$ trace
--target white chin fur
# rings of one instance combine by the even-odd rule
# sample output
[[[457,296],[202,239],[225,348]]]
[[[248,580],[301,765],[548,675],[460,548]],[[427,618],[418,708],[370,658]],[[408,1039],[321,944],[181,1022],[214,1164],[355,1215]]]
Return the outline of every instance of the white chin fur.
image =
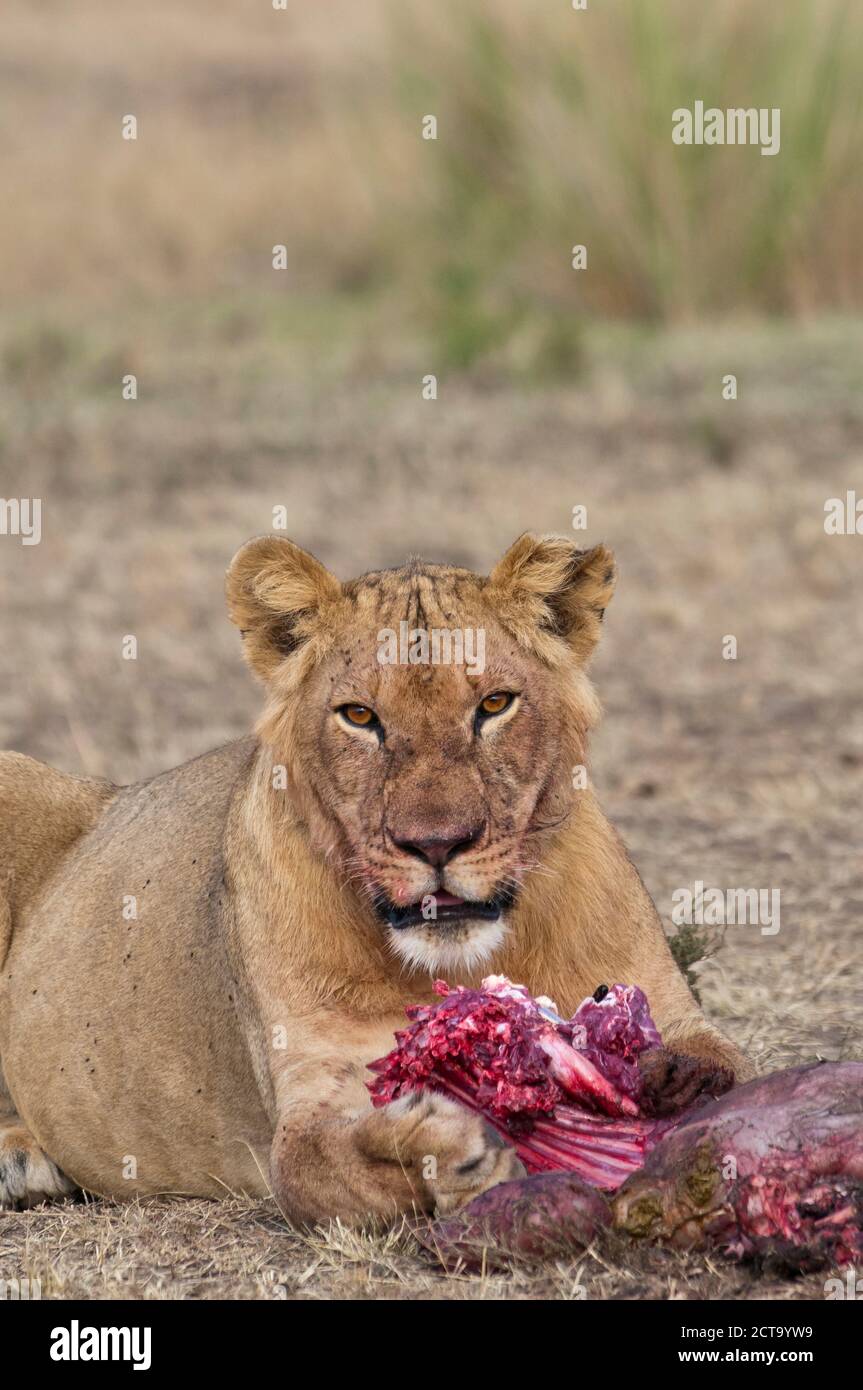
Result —
[[[504,941],[507,930],[505,920],[499,919],[495,921],[478,921],[466,926],[459,926],[457,930],[431,926],[416,926],[399,929],[389,928],[388,941],[391,950],[409,971],[440,975],[453,970],[472,970],[488,962]]]

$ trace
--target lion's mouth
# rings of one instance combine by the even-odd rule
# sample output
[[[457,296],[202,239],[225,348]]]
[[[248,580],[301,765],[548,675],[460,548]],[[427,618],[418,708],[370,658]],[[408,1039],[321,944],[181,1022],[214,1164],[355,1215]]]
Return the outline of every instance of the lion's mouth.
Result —
[[[438,925],[475,920],[496,921],[512,900],[512,893],[501,892],[489,900],[481,901],[460,898],[444,890],[438,890],[433,893],[426,895],[418,902],[402,907],[387,902],[380,904],[381,915],[392,928],[399,929],[420,925],[434,927]]]

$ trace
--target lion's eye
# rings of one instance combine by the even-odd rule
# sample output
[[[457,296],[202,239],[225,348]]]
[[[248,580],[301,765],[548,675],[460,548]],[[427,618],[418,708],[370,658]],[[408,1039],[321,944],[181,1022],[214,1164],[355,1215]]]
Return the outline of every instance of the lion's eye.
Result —
[[[338,712],[351,724],[358,727],[367,727],[376,726],[379,722],[373,710],[368,707],[357,704],[347,704],[339,708]]]
[[[492,716],[502,713],[512,702],[514,698],[513,694],[508,692],[495,692],[481,701],[478,711],[481,716]]]

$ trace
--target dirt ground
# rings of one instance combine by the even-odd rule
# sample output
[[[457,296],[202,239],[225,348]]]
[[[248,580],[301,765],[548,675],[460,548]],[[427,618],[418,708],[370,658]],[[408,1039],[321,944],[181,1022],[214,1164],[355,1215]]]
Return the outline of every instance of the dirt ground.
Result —
[[[274,507],[286,507],[288,533],[345,577],[414,553],[486,568],[522,529],[570,531],[573,506],[587,506],[586,544],[603,538],[617,552],[621,577],[594,672],[607,715],[594,743],[594,779],[670,929],[672,892],[695,883],[780,890],[781,930],[770,936],[751,926],[729,926],[722,951],[698,971],[704,1008],[766,1069],[808,1058],[863,1056],[860,928],[863,885],[859,822],[863,766],[862,538],[824,534],[824,500],[863,486],[863,330],[854,324],[698,333],[590,335],[582,374],[571,384],[537,387],[489,378],[440,383],[437,401],[423,401],[418,381],[429,365],[372,341],[319,370],[313,345],[331,332],[326,319],[292,335],[250,306],[230,305],[205,319],[181,307],[157,326],[75,321],[74,330],[13,321],[1,342],[0,495],[42,497],[42,544],[0,535],[0,743],[73,770],[129,782],[175,764],[248,729],[259,703],[222,602],[222,571],[243,539],[271,528]],[[292,1233],[273,1208],[232,1200],[221,1203],[162,1201],[123,1207],[104,1202],[0,1216],[0,1278],[38,1276],[45,1297],[280,1298],[560,1298],[822,1297],[825,1274],[784,1282],[718,1261],[615,1247],[540,1271],[517,1267],[508,1278],[444,1277],[425,1261],[406,1234]],[[139,400],[119,399],[119,367],[139,373]],[[738,400],[721,400],[723,373],[738,375]],[[124,635],[138,637],[138,661],[121,659]],[[737,660],[723,660],[723,639],[737,637]]]

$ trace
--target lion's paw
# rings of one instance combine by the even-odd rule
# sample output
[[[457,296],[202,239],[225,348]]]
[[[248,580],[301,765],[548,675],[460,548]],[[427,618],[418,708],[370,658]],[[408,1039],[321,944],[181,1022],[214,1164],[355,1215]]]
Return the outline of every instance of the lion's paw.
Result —
[[[22,1124],[16,1122],[0,1126],[0,1208],[23,1209],[44,1201],[61,1199],[75,1191],[75,1186],[43,1151],[29,1132]]]
[[[486,1121],[455,1102],[436,1094],[416,1092],[391,1104],[379,1113],[389,1116],[394,1124],[393,1140],[397,1152],[405,1166],[417,1174],[430,1198],[435,1211],[440,1215],[454,1211],[481,1193],[501,1182],[524,1176],[525,1171],[515,1152]]]
[[[662,1047],[655,1047],[643,1053],[639,1059],[639,1067],[644,1083],[642,1106],[646,1114],[657,1116],[671,1115],[690,1105],[699,1097],[713,1098],[722,1095],[734,1085],[734,1072],[717,1060],[700,1057]]]

